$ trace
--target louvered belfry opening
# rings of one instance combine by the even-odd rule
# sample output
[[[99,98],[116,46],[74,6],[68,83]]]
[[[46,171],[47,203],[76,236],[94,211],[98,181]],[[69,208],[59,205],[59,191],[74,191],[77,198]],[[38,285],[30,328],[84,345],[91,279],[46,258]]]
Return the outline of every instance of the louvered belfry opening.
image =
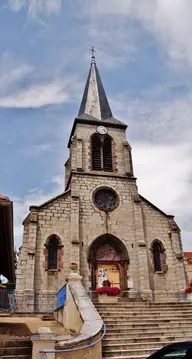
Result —
[[[110,137],[110,136],[101,137],[97,134],[92,135],[92,170],[102,171],[113,172],[112,155],[112,141]]]
[[[101,169],[101,142],[100,137],[96,134],[92,136],[92,169],[95,170],[100,171]]]
[[[104,171],[113,171],[112,162],[112,142],[110,137],[108,136],[107,135],[104,139],[103,144],[103,167]]]

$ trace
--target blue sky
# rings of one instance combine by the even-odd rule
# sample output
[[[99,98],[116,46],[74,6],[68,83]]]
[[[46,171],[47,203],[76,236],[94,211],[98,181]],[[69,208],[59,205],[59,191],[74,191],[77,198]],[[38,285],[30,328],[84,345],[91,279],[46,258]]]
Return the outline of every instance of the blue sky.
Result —
[[[134,166],[140,193],[169,214],[176,214],[176,219],[182,230],[184,249],[192,251],[192,121],[192,44],[190,38],[192,31],[191,15],[192,11],[192,0],[103,0],[1,0],[0,13],[0,159],[1,166],[0,192],[9,196],[14,202],[15,241],[17,248],[22,242],[22,222],[31,204],[39,204],[64,190],[64,164],[68,156],[67,143],[73,120],[77,114],[89,69],[90,57],[90,47],[95,45],[97,63],[109,100],[114,116],[128,124],[127,138],[133,149]]]

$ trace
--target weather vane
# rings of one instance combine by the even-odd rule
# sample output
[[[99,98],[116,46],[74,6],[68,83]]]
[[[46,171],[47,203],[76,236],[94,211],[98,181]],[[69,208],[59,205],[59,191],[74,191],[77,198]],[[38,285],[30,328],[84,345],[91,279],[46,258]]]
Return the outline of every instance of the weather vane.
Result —
[[[92,61],[95,61],[95,56],[96,50],[95,52],[95,47],[92,46],[90,50],[92,53]]]

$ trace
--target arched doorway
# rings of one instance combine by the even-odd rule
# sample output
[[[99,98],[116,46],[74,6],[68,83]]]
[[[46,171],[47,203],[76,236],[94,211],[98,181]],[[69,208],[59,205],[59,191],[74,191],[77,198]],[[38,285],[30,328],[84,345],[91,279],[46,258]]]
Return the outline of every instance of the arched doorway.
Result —
[[[117,238],[111,235],[107,234],[97,238],[92,244],[89,253],[89,259],[88,257],[91,272],[92,290],[94,290],[102,285],[103,279],[109,279],[113,286],[118,286],[123,290],[127,289],[127,273],[129,261],[128,253],[126,248],[122,242]]]

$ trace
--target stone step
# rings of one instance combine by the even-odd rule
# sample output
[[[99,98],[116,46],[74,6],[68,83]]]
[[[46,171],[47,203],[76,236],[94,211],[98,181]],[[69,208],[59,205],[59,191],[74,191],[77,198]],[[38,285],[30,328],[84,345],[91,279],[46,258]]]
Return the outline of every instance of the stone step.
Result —
[[[172,328],[166,328],[163,330],[156,330],[158,329],[157,327],[155,331],[154,329],[148,329],[150,330],[144,329],[139,331],[136,327],[136,329],[134,328],[130,331],[132,332],[127,332],[127,329],[123,330],[117,330],[113,328],[109,330],[107,328],[107,332],[106,334],[108,338],[110,338],[114,336],[117,338],[121,338],[126,336],[131,337],[134,335],[138,337],[146,337],[152,334],[156,335],[156,334],[160,336],[161,335],[172,335],[178,334],[192,336],[192,329],[190,325],[188,328],[182,328],[177,328],[173,330]]]
[[[102,342],[103,354],[103,358],[112,359],[145,359],[155,351],[162,347],[171,343],[187,340],[191,342],[192,336],[192,303],[168,303],[170,304],[154,303],[150,304],[144,303],[139,303],[122,302],[115,304],[97,303],[96,307],[106,325],[107,329],[106,335]]]
[[[4,339],[0,339],[0,348],[5,348],[9,347],[7,348],[16,347],[30,347],[31,349],[32,345],[32,342],[29,340],[16,340]]]
[[[138,311],[140,312],[132,311],[124,311],[126,310],[117,311],[113,310],[109,311],[101,311],[100,309],[100,315],[105,316],[123,316],[127,315],[128,316],[133,316],[135,317],[140,316],[138,317],[142,316],[146,317],[147,316],[164,316],[166,315],[173,316],[177,315],[182,316],[192,316],[192,310],[188,311],[176,311],[178,310],[172,311],[166,311],[168,310],[162,311],[158,311],[160,312],[154,311],[153,312],[147,311]]]
[[[16,355],[14,356],[27,355],[31,355],[31,347],[3,347],[5,348],[0,348],[0,358],[2,358],[2,356],[6,356],[10,355],[12,356]]]
[[[55,321],[55,318],[53,313],[48,313],[50,314],[45,314],[40,318],[44,321]]]
[[[125,355],[127,356],[116,356],[112,357],[111,356],[109,357],[107,356],[104,358],[109,359],[146,359],[146,355],[135,355],[137,356],[133,355],[129,356]]]
[[[133,350],[142,349],[146,349],[146,347],[150,349],[152,346],[152,348],[160,346],[161,347],[163,347],[171,343],[175,343],[175,341],[170,341],[166,340],[168,341],[156,342],[138,343],[132,343],[127,344],[117,343],[112,345],[110,344],[106,345],[104,344],[102,345],[103,351],[104,353],[108,351],[115,350],[120,350],[118,351],[125,350]]]
[[[119,307],[113,306],[99,307],[95,306],[98,311],[111,312],[129,311],[137,313],[146,312],[152,312],[150,313],[157,312],[166,312],[170,311],[177,312],[175,311],[182,312],[190,312],[192,311],[192,307],[191,306],[183,307],[167,307],[169,308],[163,307],[159,308],[154,307],[150,307],[142,308],[140,307],[134,308],[130,306],[125,306]]]
[[[128,336],[121,337],[123,336],[118,337],[114,335],[114,336],[110,338],[106,338],[106,336],[102,341],[103,345],[113,345],[120,342],[122,345],[130,343],[130,344],[135,343],[147,343],[158,342],[162,343],[164,341],[175,342],[173,341],[178,342],[183,341],[183,335],[182,337],[180,333],[178,333],[174,335],[173,336],[171,332],[169,335],[157,336],[159,335],[153,336],[148,336],[150,335],[143,337],[126,337]],[[185,341],[191,341],[192,337],[192,333],[191,335],[185,336]]]
[[[136,330],[157,329],[157,328],[164,329],[175,329],[192,328],[192,324],[191,326],[190,322],[186,323],[183,323],[182,321],[178,323],[177,322],[173,323],[172,322],[166,323],[171,325],[165,325],[167,324],[165,323],[158,323],[160,322],[154,323],[148,323],[142,324],[138,322],[139,323],[125,323],[121,324],[119,323],[115,323],[107,325],[107,330],[114,329],[112,328],[120,330],[121,329],[131,330],[138,329]]]
[[[135,324],[140,323],[141,325],[145,324],[149,323],[148,324],[152,323],[152,324],[157,322],[160,323],[178,323],[178,324],[182,323],[186,323],[186,324],[191,322],[191,318],[184,318],[182,321],[182,318],[167,317],[163,318],[141,318],[143,319],[135,318],[130,318],[125,316],[120,319],[115,317],[113,318],[103,318],[105,323],[109,325],[112,323],[121,323],[123,322],[132,324],[133,323]]]
[[[104,352],[103,353],[103,357],[126,356],[134,356],[143,355],[145,358],[161,348],[161,346],[156,346],[158,347],[148,348],[148,347],[141,349],[132,349],[128,350],[124,349],[116,350],[108,350]]]
[[[94,305],[97,307],[112,307],[110,306],[117,307],[129,307],[133,308],[137,307],[152,308],[152,307],[156,308],[165,307],[165,308],[172,307],[172,308],[177,307],[192,307],[192,302],[181,302],[163,303],[156,303],[150,302],[152,303],[134,302],[136,303],[130,302],[120,302],[116,303],[95,303]]]
[[[104,322],[108,322],[108,323],[116,321],[114,322],[140,322],[142,323],[147,321],[151,322],[154,321],[155,322],[173,321],[173,322],[178,321],[191,322],[192,320],[192,316],[155,316],[138,317],[128,316],[124,315],[126,316],[101,316]]]
[[[192,306],[187,305],[170,307],[164,307],[166,306],[158,307],[151,306],[141,307],[143,306],[134,307],[130,305],[123,305],[119,306],[115,305],[111,305],[103,306],[105,305],[97,306],[99,305],[95,306],[98,310],[117,310],[115,311],[121,310],[125,310],[140,311],[144,310],[153,311],[170,310],[191,310],[192,308]]]

